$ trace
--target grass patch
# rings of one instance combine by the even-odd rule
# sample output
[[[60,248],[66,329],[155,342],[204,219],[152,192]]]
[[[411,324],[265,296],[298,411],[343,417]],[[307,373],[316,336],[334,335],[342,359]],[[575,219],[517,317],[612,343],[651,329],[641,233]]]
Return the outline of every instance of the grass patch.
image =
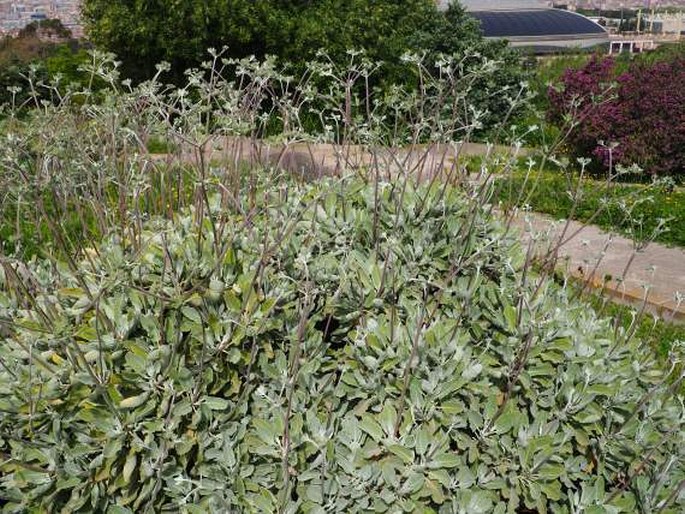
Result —
[[[93,182],[88,188],[70,190],[66,187],[57,189],[49,184],[32,188],[20,184],[0,183],[0,189],[7,188],[6,201],[0,205],[0,254],[9,255],[26,260],[53,255],[63,259],[78,254],[79,249],[91,246],[117,227],[127,234],[135,233],[136,220],[142,220],[157,216],[169,218],[193,202],[196,192],[195,172],[189,166],[172,164],[168,166],[160,162],[156,167],[150,167],[145,176],[145,186],[132,191],[133,184],[116,185],[112,179],[100,190]],[[112,169],[112,178],[117,177],[116,172]]]
[[[649,184],[606,183],[602,181],[585,178],[581,180],[577,174],[568,174],[546,170],[532,174],[526,179],[526,173],[519,171],[499,179],[495,200],[501,202],[504,208],[528,204],[532,210],[550,215],[556,218],[571,218],[583,222],[590,222],[604,229],[618,232],[637,240],[653,239],[663,244],[685,247],[685,188],[670,189]],[[665,229],[660,225],[665,219]]]
[[[163,154],[170,153],[177,150],[176,146],[171,143],[165,139],[158,137],[152,136],[147,142],[147,149],[149,153],[154,154]]]

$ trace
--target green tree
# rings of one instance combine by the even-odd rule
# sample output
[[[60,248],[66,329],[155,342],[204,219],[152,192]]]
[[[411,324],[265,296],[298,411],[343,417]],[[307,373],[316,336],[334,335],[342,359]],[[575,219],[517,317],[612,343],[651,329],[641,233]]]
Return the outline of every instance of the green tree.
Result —
[[[407,49],[453,52],[482,39],[476,22],[467,17],[461,8],[452,8],[445,14],[439,12],[433,0],[409,0],[401,2],[386,0],[209,0],[202,2],[170,0],[84,0],[83,13],[90,38],[98,45],[117,54],[123,60],[124,74],[140,80],[154,74],[154,64],[162,60],[170,62],[179,79],[184,68],[198,65],[206,56],[207,48],[228,46],[228,55],[234,57],[274,55],[286,61],[299,62],[314,57],[322,48],[334,59],[344,58],[346,50],[353,48],[365,50],[370,58],[394,64]]]
[[[211,0],[202,1],[156,0],[84,0],[83,13],[90,38],[97,45],[116,54],[122,61],[122,74],[137,81],[149,78],[155,71],[154,65],[163,60],[171,64],[171,74],[166,78],[177,83],[183,83],[185,69],[198,66],[207,56],[207,49],[227,47],[226,57],[236,57],[273,55],[291,64],[296,74],[304,69],[304,63],[323,49],[336,64],[344,63],[348,58],[346,52],[351,49],[363,50],[370,60],[383,63],[373,85],[386,85],[390,83],[410,83],[417,79],[401,59],[406,50],[426,55],[428,63],[434,62],[440,54],[471,55],[462,61],[465,73],[482,64],[484,57],[498,62],[497,71],[482,76],[474,89],[473,105],[487,113],[482,120],[487,128],[504,119],[509,107],[508,96],[516,96],[523,78],[519,55],[508,49],[505,42],[484,40],[478,23],[456,1],[444,12],[439,11],[434,0],[406,0],[402,2],[387,0]]]
[[[20,30],[18,34],[19,38],[25,37],[42,36],[49,36],[64,40],[72,39],[72,32],[62,24],[61,20],[57,19],[43,19],[45,20],[33,21]]]
[[[451,3],[446,11],[433,18],[430,24],[423,25],[409,36],[410,47],[416,51],[427,53],[428,62],[435,62],[441,53],[460,56],[465,75],[482,64],[485,59],[492,61],[497,71],[476,76],[470,97],[471,105],[485,112],[482,122],[485,128],[489,129],[501,122],[512,120],[508,113],[511,105],[510,100],[526,92],[522,84],[527,77],[522,65],[522,57],[520,53],[509,48],[505,40],[490,40],[483,38],[479,22],[467,13],[464,7],[456,0]],[[512,112],[513,117],[521,112]]]
[[[182,78],[183,69],[198,65],[206,56],[207,48],[228,46],[230,56],[239,57],[253,54],[259,56],[263,55],[270,49],[266,46],[276,35],[271,31],[284,9],[272,0],[213,0],[191,2],[179,0],[86,0],[81,7],[90,39],[98,45],[117,54],[122,61],[123,74],[137,80],[148,78],[154,71],[154,65],[161,61],[169,62],[177,80]]]

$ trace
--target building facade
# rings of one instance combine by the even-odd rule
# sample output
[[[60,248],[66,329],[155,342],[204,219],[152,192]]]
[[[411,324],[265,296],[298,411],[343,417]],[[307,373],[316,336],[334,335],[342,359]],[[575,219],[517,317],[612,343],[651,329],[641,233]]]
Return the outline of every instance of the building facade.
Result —
[[[83,33],[80,18],[80,0],[0,0],[0,34],[14,34],[31,22],[43,19],[58,19],[62,21],[63,25],[71,31],[74,37],[81,37]]]

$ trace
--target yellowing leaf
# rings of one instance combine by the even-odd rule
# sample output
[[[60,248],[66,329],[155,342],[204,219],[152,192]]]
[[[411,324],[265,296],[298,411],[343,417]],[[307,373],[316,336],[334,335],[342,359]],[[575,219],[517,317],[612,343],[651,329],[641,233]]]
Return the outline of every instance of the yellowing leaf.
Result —
[[[84,291],[79,288],[62,288],[57,291],[59,296],[78,299],[84,296]]]
[[[135,469],[137,465],[137,457],[135,453],[130,453],[127,457],[126,461],[123,468],[123,474],[122,472],[124,483],[128,484]]]
[[[78,340],[91,341],[97,341],[97,333],[94,327],[86,325],[80,327],[78,331],[74,334],[74,338]]]
[[[119,403],[119,407],[123,409],[132,409],[137,407],[143,404],[148,397],[148,393],[143,393],[136,396],[126,398]]]

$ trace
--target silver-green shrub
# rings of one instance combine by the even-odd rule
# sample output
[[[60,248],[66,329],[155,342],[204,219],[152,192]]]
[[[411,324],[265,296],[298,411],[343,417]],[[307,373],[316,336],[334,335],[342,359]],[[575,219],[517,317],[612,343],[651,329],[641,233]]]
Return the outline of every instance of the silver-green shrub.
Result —
[[[312,69],[333,81],[326,92],[297,85],[265,63],[241,62],[245,82],[224,82],[215,59],[206,72],[190,72],[188,90],[167,90],[155,82],[84,101],[83,92],[6,123],[1,177],[11,206],[32,199],[30,211],[48,229],[37,259],[0,256],[0,501],[5,512],[512,512],[682,512],[684,479],[682,372],[676,348],[668,365],[657,361],[650,349],[573,299],[542,270],[536,269],[488,203],[489,181],[469,185],[458,153],[444,174],[418,184],[416,162],[384,145],[452,144],[477,124],[477,115],[458,102],[469,83],[451,81],[449,60],[442,64],[444,76],[426,76],[425,97],[353,97],[349,81],[363,80],[369,65],[353,66],[345,73],[319,62]],[[240,145],[214,162],[205,155],[217,136],[242,136],[258,144],[264,104],[273,105],[287,129],[276,142],[330,140],[337,155],[360,150],[368,156],[354,173],[309,183],[246,163]],[[298,120],[298,106],[315,98],[327,135],[308,134]],[[176,153],[160,161],[144,153],[149,135],[167,137]],[[85,217],[77,231],[63,223],[70,208]]]
[[[30,507],[45,511],[129,511],[390,512],[515,512],[523,506],[541,512],[657,512],[679,512],[672,495],[683,478],[683,411],[677,388],[638,341],[622,345],[606,320],[597,319],[584,305],[568,302],[564,291],[548,280],[539,291],[522,281],[523,253],[502,234],[502,227],[470,209],[468,200],[455,189],[381,183],[374,187],[353,179],[304,186],[265,180],[256,196],[255,215],[229,214],[218,242],[208,221],[197,228],[197,212],[179,213],[172,221],[147,223],[137,250],[116,238],[107,239],[75,273],[65,266],[37,263],[26,267],[5,262],[0,300],[3,325],[0,435],[4,456],[1,485],[8,513]]]

